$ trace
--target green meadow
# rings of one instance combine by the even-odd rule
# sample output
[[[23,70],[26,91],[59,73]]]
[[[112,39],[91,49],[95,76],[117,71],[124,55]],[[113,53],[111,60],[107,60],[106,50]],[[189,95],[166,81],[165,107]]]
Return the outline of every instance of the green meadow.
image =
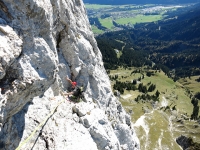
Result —
[[[168,101],[168,105],[170,106],[171,104],[171,107],[176,105],[176,109],[181,113],[191,115],[193,109],[193,105],[191,103],[191,98],[190,100],[187,90],[188,87],[191,90],[195,89],[199,89],[199,83],[193,84],[187,84],[187,86],[185,86],[181,83],[177,81],[178,82],[174,82],[171,78],[169,78],[161,71],[162,72],[157,71],[154,75],[150,77],[146,76],[146,71],[144,68],[142,72],[145,75],[141,82],[145,85],[146,85],[151,82],[151,83],[156,85],[156,90],[152,92],[147,92],[151,95],[152,95],[158,90],[160,93],[160,100],[161,102],[164,96]],[[133,100],[139,95],[143,95],[138,90],[134,91],[129,91],[125,90],[124,94],[121,97],[121,101],[124,107],[129,109],[134,110],[134,114],[139,114],[137,115],[132,116],[132,120],[137,120],[144,112],[141,107],[147,107],[150,109],[152,109],[150,104],[148,102],[142,101],[138,103],[137,103]],[[128,69],[120,68],[119,69],[110,71],[110,75],[113,76],[118,75],[118,80],[122,82],[132,82],[133,79],[138,79],[138,78],[143,75],[140,73],[136,73],[131,75],[131,73],[135,68]],[[111,85],[113,86],[115,82],[116,81],[111,81]],[[192,78],[193,80],[189,83],[197,82]],[[125,99],[122,98],[125,97]]]
[[[122,25],[130,23],[133,24],[139,23],[152,22],[157,21],[162,19],[162,15],[137,15],[137,16],[133,18],[133,17],[124,18],[120,18],[115,20],[117,23]]]
[[[104,31],[101,30],[96,27],[97,26],[92,25],[91,28],[92,26],[92,31],[97,34],[102,34]]]
[[[153,4],[141,5],[107,5],[89,4],[85,4],[87,11],[88,9],[88,14],[89,18],[98,18],[99,21],[101,25],[107,28],[105,31],[101,32],[100,31],[93,28],[94,30],[92,31],[96,34],[100,34],[103,33],[107,31],[115,31],[120,29],[111,22],[114,21],[120,25],[122,25],[120,28],[124,28],[123,27],[123,24],[125,28],[127,24],[133,25],[137,23],[144,23],[155,22],[159,20],[161,20],[167,16],[166,12],[178,10],[175,6],[159,8],[156,9],[157,6]],[[150,13],[146,16],[144,11],[145,9],[149,10]],[[97,28],[99,28],[98,25]]]
[[[194,80],[198,78],[197,76],[185,79],[181,79],[175,83],[171,78],[169,78],[161,71],[154,71],[154,75],[150,77],[146,76],[146,73],[147,69],[143,68],[130,68],[126,69],[122,68],[118,68],[117,70],[110,70],[109,76],[113,76],[118,75],[118,80],[122,82],[132,82],[133,79],[137,79],[142,76],[142,73],[145,75],[141,82],[145,85],[150,82],[156,85],[156,89],[152,92],[148,92],[149,95],[154,94],[157,89],[160,93],[159,99],[160,98],[159,102],[154,103],[156,107],[153,106],[153,101],[141,100],[137,102],[134,100],[137,96],[142,94],[137,90],[133,91],[129,91],[125,90],[124,94],[120,95],[120,100],[122,104],[125,109],[131,116],[132,121],[134,124],[134,128],[140,141],[141,149],[150,150],[165,146],[166,149],[172,149],[181,150],[175,140],[178,136],[185,135],[188,137],[192,137],[195,142],[200,142],[200,128],[194,128],[195,125],[198,126],[198,123],[193,121],[183,119],[184,117],[189,118],[193,110],[193,106],[190,99],[188,94],[187,89],[191,90],[195,92],[199,90],[199,83]],[[171,110],[167,109],[161,105],[165,98],[168,102],[167,105]],[[140,69],[141,73],[131,74],[132,70]],[[111,86],[114,86],[115,80],[111,81]],[[176,111],[172,111],[172,107],[174,107],[175,105]],[[183,120],[183,123],[178,121]]]
[[[110,18],[101,19],[100,17],[99,20],[102,26],[106,27],[108,29],[112,29],[114,26],[112,22],[112,18],[108,17]]]
[[[199,86],[200,83],[196,81],[200,76],[193,76],[189,78],[183,78],[178,80],[178,82],[182,83],[181,84],[192,92],[191,94],[193,94],[193,95],[198,92],[200,92],[200,84]]]
[[[97,9],[108,8],[112,8],[114,6],[110,5],[106,5],[92,4],[85,4],[85,7],[88,9]]]

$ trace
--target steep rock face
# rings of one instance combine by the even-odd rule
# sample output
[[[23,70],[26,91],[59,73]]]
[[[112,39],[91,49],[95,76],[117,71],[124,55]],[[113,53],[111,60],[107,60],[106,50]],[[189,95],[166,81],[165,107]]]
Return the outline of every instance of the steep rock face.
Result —
[[[139,149],[139,143],[131,124],[130,117],[126,114],[119,101],[113,96],[108,77],[103,66],[102,57],[95,40],[88,21],[82,0],[0,0],[0,81],[0,149],[6,149],[10,150],[17,149],[48,149],[93,150],[97,149],[101,150],[110,149],[114,150],[120,149],[135,150]],[[68,101],[63,94],[68,89],[69,85],[65,78],[67,76],[77,81],[78,85],[84,86],[85,102],[75,103]]]

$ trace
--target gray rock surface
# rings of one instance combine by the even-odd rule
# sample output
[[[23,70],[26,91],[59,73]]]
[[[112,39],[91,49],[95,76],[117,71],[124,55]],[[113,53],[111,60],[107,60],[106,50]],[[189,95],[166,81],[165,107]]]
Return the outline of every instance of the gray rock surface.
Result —
[[[139,142],[130,122],[130,118],[121,106],[120,102],[113,95],[110,84],[109,79],[103,66],[102,57],[91,29],[82,0],[4,0],[0,0],[0,97],[0,150],[11,150],[16,149],[31,150],[80,150],[118,150],[123,149],[132,150],[136,150],[140,149]],[[67,100],[63,94],[70,86],[65,78],[66,76],[77,81],[78,85],[84,86],[84,93],[86,102],[74,103]]]
[[[194,142],[193,142],[192,138],[189,138],[185,136],[182,135],[180,136],[176,139],[176,141],[182,148],[184,150],[188,149],[189,147],[193,145]]]

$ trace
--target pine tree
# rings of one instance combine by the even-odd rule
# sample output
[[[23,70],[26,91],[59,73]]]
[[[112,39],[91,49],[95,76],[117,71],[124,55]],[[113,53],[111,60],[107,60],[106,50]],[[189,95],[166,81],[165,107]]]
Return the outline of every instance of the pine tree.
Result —
[[[161,93],[157,90],[155,94],[157,98],[158,98],[160,94]]]

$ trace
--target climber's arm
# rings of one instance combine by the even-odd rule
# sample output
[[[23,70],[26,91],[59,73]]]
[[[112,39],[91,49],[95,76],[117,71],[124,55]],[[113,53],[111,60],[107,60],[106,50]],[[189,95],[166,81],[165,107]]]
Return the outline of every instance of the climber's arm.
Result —
[[[68,81],[72,84],[72,80],[70,80],[67,76],[66,79]]]

